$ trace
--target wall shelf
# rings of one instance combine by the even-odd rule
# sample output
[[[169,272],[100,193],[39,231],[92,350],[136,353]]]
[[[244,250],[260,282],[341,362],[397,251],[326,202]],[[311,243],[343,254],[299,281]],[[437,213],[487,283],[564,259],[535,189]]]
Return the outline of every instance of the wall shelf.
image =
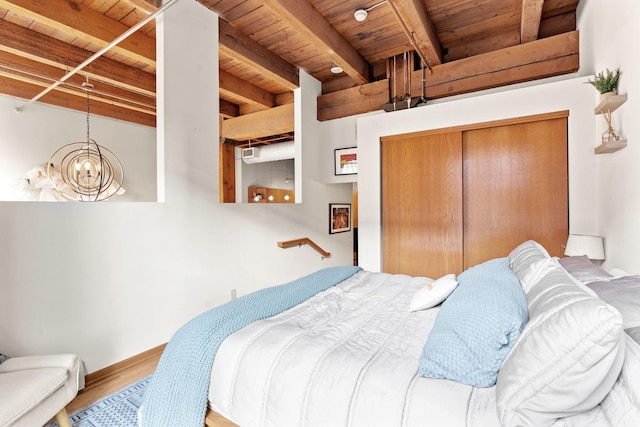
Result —
[[[626,139],[622,138],[617,141],[608,142],[600,145],[594,149],[595,154],[600,154],[611,153],[619,150],[626,147],[627,143]]]
[[[595,154],[599,154],[612,153],[626,147],[627,143],[626,139],[618,136],[614,131],[611,124],[611,113],[627,101],[627,94],[623,94],[619,95],[612,95],[605,98],[597,105],[594,111],[596,115],[603,114],[608,126],[608,130],[607,132],[609,140],[604,142],[594,149]],[[603,135],[603,140],[605,140],[604,133]]]
[[[606,98],[599,103],[595,108],[594,112],[596,115],[610,113],[616,110],[616,109],[627,101],[627,94],[623,94],[619,95],[613,95]]]

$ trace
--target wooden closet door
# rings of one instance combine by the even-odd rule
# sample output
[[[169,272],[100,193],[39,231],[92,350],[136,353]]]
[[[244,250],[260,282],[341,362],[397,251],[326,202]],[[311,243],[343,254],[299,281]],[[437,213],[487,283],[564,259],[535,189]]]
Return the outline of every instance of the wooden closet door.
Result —
[[[507,256],[511,250],[524,241],[534,239],[544,246],[552,256],[561,256],[568,233],[568,177],[567,154],[567,118],[546,120],[466,131],[463,136],[464,192],[464,269],[492,258]]]
[[[381,142],[382,174],[382,255],[384,272],[436,278],[449,273],[458,273],[462,271],[462,132],[446,133],[415,136],[403,136],[383,138]]]

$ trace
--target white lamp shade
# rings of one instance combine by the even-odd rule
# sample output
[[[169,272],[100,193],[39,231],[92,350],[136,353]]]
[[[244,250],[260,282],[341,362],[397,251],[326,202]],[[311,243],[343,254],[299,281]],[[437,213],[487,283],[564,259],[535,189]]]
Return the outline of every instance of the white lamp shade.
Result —
[[[580,256],[585,255],[592,260],[605,260],[603,238],[599,236],[573,234],[569,234],[564,254],[567,256]]]

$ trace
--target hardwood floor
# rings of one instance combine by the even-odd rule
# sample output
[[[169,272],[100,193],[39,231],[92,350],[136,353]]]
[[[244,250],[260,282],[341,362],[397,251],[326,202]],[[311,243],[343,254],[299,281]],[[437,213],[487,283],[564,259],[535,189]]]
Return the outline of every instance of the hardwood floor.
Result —
[[[79,392],[75,399],[70,402],[66,407],[67,413],[70,414],[77,410],[85,407],[99,399],[117,391],[146,376],[152,374],[155,370],[158,362],[166,344],[162,345],[90,374],[86,376],[86,381],[85,388]]]

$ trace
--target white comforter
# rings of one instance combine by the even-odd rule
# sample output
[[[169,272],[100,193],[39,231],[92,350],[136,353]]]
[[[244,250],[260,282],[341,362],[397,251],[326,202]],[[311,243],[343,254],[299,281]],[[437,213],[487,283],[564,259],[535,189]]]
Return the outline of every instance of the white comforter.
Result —
[[[426,421],[432,426],[466,426],[483,427],[498,426],[493,389],[478,389],[450,381],[417,377],[418,359],[438,310],[434,309],[411,313],[408,308],[412,295],[430,279],[362,271],[340,284],[277,316],[251,324],[227,338],[218,351],[213,365],[209,399],[213,409],[242,426],[296,426],[424,426]]]
[[[446,380],[437,380],[417,377],[418,359],[439,308],[412,313],[408,311],[409,302],[416,291],[431,279],[361,271],[346,281],[277,316],[251,324],[227,338],[218,351],[213,365],[209,399],[211,408],[243,427],[262,426],[285,427],[373,426],[498,427],[494,387],[480,389]],[[635,427],[640,416],[640,345],[627,337],[626,359],[618,381],[602,404],[588,412],[556,421],[553,427]]]

